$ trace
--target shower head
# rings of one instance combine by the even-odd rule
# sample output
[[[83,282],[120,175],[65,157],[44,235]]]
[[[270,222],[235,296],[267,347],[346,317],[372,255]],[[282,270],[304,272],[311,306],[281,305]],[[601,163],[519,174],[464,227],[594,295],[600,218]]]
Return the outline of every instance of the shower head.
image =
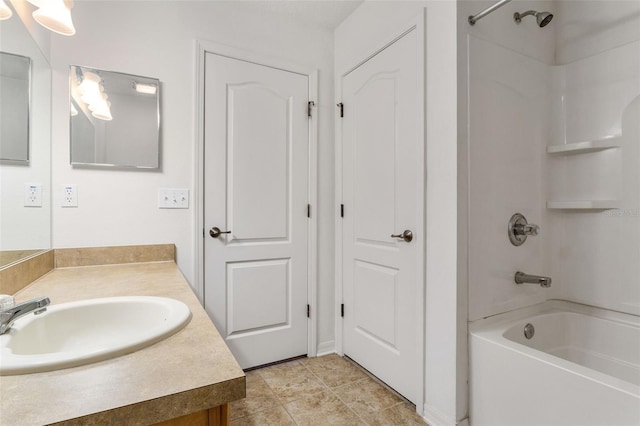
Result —
[[[530,10],[523,13],[517,13],[519,12],[514,13],[514,20],[518,23],[520,23],[523,17],[531,15],[535,15],[538,26],[542,28],[549,24],[553,18],[553,14],[546,12],[539,12]]]

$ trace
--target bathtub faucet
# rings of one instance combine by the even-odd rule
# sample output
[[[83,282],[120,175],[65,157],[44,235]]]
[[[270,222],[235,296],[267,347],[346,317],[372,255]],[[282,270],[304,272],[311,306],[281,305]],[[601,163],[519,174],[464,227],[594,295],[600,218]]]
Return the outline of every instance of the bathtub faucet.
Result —
[[[519,271],[515,273],[514,280],[516,284],[530,283],[534,284],[538,284],[542,287],[547,288],[551,286],[552,280],[550,277],[539,276],[535,275],[526,274]]]

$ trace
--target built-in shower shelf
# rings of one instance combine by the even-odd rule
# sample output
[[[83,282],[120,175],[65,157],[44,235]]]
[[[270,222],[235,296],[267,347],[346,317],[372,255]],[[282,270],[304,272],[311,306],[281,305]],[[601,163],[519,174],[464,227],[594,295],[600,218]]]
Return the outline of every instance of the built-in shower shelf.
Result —
[[[547,201],[547,209],[583,210],[600,210],[615,209],[620,207],[620,200],[579,200],[577,201]]]
[[[547,153],[554,155],[568,155],[593,152],[620,147],[620,136],[611,137],[597,140],[572,143],[567,144],[549,145],[547,147]]]

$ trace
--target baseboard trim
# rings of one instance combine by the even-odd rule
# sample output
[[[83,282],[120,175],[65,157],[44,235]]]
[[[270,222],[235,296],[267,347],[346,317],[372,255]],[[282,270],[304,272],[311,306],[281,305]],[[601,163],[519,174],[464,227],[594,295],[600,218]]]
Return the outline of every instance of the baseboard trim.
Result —
[[[433,407],[428,404],[424,404],[424,412],[423,417],[427,424],[431,426],[468,426],[468,422],[466,418],[459,423],[458,424],[456,420],[446,415],[437,409]]]
[[[335,343],[334,339],[330,341],[322,342],[318,344],[317,351],[317,356],[330,355],[328,354],[336,353]]]

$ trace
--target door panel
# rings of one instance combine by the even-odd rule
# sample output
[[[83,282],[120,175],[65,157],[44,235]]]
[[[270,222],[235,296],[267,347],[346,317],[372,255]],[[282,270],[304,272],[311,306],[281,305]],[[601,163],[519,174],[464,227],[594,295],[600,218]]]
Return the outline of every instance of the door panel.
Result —
[[[309,82],[307,76],[207,52],[205,59],[205,192],[204,219],[206,230],[215,227],[228,232],[214,238],[205,235],[205,308],[243,368],[251,367],[307,353],[307,268],[308,232],[307,228],[309,125],[306,114]]]
[[[248,83],[250,84],[228,85],[228,120],[229,190],[228,211],[230,220],[229,225],[234,231],[232,240],[287,238],[288,233],[288,212],[290,170],[289,157],[289,148],[292,142],[291,124],[292,97],[277,92],[267,86]]]
[[[417,37],[414,29],[342,78],[342,85],[345,114],[342,122],[343,142],[343,200],[345,204],[343,227],[343,300],[345,305],[343,325],[343,352],[415,403],[420,381],[414,376],[418,363],[417,331],[419,294],[418,270],[422,267],[422,235],[415,235],[411,243],[391,236],[407,229],[417,231],[422,220],[421,193],[424,189],[423,169],[425,160],[419,156],[421,142],[418,129],[417,58]]]
[[[392,348],[396,348],[396,314],[397,280],[398,270],[376,264],[359,261],[355,261],[356,267],[354,282],[354,326],[357,331],[377,343]]]
[[[289,311],[291,291],[290,287],[289,259],[272,260],[248,262],[227,262],[227,279],[228,333],[230,337],[236,337],[244,333],[291,325]],[[255,310],[254,306],[260,306],[260,310]]]
[[[395,98],[396,94],[395,74],[377,73],[368,79],[353,95],[353,118],[355,122],[354,129],[358,132],[354,137],[356,152],[353,159],[355,194],[354,212],[355,218],[355,235],[358,242],[378,243],[378,244],[390,245],[388,230],[395,226],[395,207],[393,202],[380,202],[384,200],[395,200],[395,180],[394,169],[388,166],[394,161],[396,146]]]

